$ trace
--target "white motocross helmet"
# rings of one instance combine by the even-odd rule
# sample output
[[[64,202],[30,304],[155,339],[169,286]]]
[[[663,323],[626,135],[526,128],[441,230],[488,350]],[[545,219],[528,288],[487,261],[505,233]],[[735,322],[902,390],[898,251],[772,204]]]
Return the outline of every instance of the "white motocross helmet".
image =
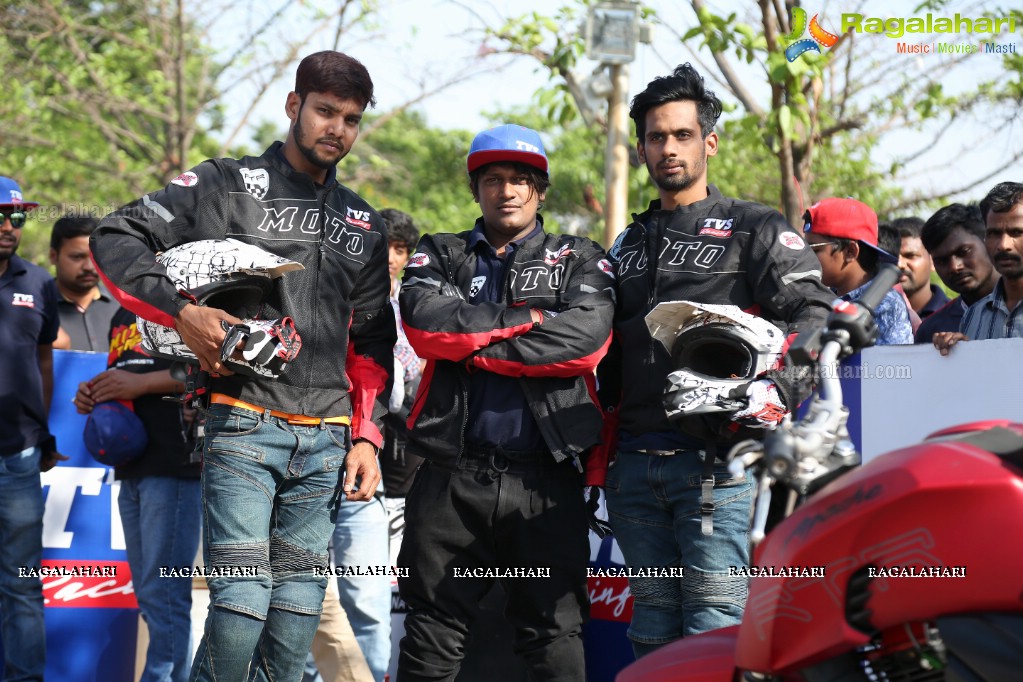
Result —
[[[672,301],[658,304],[645,318],[651,336],[662,344],[671,356],[673,365],[677,369],[668,375],[663,402],[669,419],[714,412],[733,412],[746,408],[746,388],[757,376],[776,366],[781,357],[785,336],[781,330],[766,320],[744,312],[734,305],[699,304],[687,301]]]
[[[220,308],[245,321],[241,324],[225,327],[226,336],[221,351],[221,361],[234,372],[260,377],[276,378],[301,349],[301,340],[290,317],[268,320],[257,319],[263,302],[272,288],[272,281],[287,272],[304,269],[301,264],[275,255],[257,247],[233,239],[197,241],[180,245],[157,255],[156,261],[166,267],[167,275],[179,291],[200,305]],[[137,323],[143,347],[150,354],[196,365],[200,363],[175,330],[138,316]],[[241,360],[235,359],[232,355],[239,341],[243,342]]]

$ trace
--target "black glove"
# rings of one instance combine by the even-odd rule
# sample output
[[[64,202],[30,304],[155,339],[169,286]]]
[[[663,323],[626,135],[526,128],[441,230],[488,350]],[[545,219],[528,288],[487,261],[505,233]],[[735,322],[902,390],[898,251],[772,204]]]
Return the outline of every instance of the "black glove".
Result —
[[[613,532],[608,520],[608,514],[604,489],[599,486],[585,486],[583,492],[586,505],[589,513],[588,524],[590,528],[596,535],[602,539],[613,534]]]

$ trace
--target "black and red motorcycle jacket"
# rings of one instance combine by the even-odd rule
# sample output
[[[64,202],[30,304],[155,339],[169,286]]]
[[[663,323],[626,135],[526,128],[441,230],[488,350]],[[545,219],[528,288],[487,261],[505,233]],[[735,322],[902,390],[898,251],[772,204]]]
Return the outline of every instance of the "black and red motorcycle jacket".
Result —
[[[792,229],[780,213],[761,204],[725,197],[711,184],[706,199],[669,211],[660,209],[660,201],[653,201],[646,212],[637,215],[608,252],[618,279],[618,299],[614,326],[616,343],[598,370],[601,400],[608,409],[608,427],[636,434],[679,431],[704,442],[727,443],[750,437],[762,438],[764,431],[740,427],[723,414],[698,415],[668,422],[662,400],[667,375],[675,369],[666,349],[650,335],[644,319],[657,303],[679,300],[708,304],[729,304],[770,321],[791,338],[800,331],[823,326],[835,295],[821,283],[820,263],[802,237]],[[762,375],[775,382],[789,410],[809,395],[812,380],[808,373],[779,367]],[[605,429],[605,444],[609,450],[615,446],[613,434]]]
[[[321,187],[309,175],[293,170],[280,154],[278,141],[259,157],[208,160],[182,174],[161,190],[149,194],[102,219],[91,239],[92,253],[103,280],[123,306],[145,318],[173,328],[176,314],[189,302],[166,276],[164,266],[155,262],[155,254],[184,243],[208,239],[234,238],[304,265],[304,270],[290,272],[277,279],[259,315],[263,320],[291,316],[302,339],[301,351],[276,380],[234,375],[212,379],[211,390],[261,407],[313,417],[352,416],[352,437],[382,445],[382,422],[390,389],[396,333],[393,310],[389,302],[388,245],[383,219],[359,196],[333,179]]]
[[[407,264],[400,294],[400,310],[405,333],[419,356],[428,361],[409,418],[409,450],[434,461],[454,464],[464,451],[469,399],[469,372],[486,371],[518,378],[530,410],[546,445],[557,461],[578,460],[599,439],[602,415],[596,400],[594,370],[610,345],[615,293],[612,269],[602,248],[588,239],[538,232],[512,251],[502,287],[504,302],[468,304],[478,256],[467,246],[470,232],[425,235]],[[531,308],[549,311],[540,325],[532,323]]]

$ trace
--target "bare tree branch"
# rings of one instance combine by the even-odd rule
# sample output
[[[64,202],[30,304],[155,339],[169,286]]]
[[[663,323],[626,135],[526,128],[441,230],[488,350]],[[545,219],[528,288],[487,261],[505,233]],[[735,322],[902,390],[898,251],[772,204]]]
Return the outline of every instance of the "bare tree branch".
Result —
[[[691,61],[696,63],[699,68],[701,74],[704,74],[727,91],[738,98],[729,83],[719,76],[716,70],[710,68],[697,52],[686,43],[681,40],[682,35],[670,27],[666,27],[670,33],[674,35],[686,49],[690,55]],[[664,65],[670,69],[674,67],[676,64],[666,59],[654,47],[654,51],[658,56]]]
[[[471,80],[487,73],[493,73],[500,70],[501,67],[470,71],[468,67],[430,88],[423,87],[419,94],[405,101],[376,118],[371,124],[363,129],[362,136],[368,136],[388,121],[417,104],[457,84]]]
[[[272,86],[285,72],[296,59],[300,51],[304,49],[308,36],[301,41],[296,40],[288,45],[283,56],[272,62],[269,74],[257,90],[247,107],[240,116],[238,121],[224,140],[219,149],[222,156],[233,145],[236,138],[246,127],[251,116],[255,112],[266,93]],[[320,32],[328,25],[330,19],[326,18],[313,28],[309,35],[310,36]]]
[[[918,204],[936,201],[944,201],[952,196],[965,193],[987,183],[992,179],[1003,173],[1023,158],[1023,148],[1014,154],[1008,161],[1001,165],[993,168],[986,174],[969,182],[950,189],[927,194],[918,193],[911,195],[911,198],[897,202],[892,210],[900,210]]]
[[[742,80],[734,70],[731,64],[722,53],[715,51],[712,56],[721,74],[729,85],[730,89],[746,110],[751,113],[761,117],[765,115],[764,111],[757,103],[755,99],[745,86]],[[704,0],[691,0],[692,7],[698,14],[706,8]],[[766,11],[765,7],[761,8]]]

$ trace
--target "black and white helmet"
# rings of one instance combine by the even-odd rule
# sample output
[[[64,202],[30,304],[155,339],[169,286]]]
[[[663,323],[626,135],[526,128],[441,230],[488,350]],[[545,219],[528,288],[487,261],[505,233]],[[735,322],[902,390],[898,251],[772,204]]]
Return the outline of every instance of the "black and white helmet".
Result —
[[[737,411],[746,408],[746,388],[756,377],[777,365],[781,357],[785,337],[781,330],[766,320],[747,313],[732,305],[701,304],[685,301],[659,303],[646,317],[646,323],[652,337],[662,343],[670,355],[676,370],[668,374],[664,397],[665,410],[669,419],[704,413]]]
[[[225,327],[226,336],[221,351],[221,360],[230,370],[251,376],[277,378],[301,348],[301,340],[290,317],[271,320],[258,319],[263,303],[273,287],[273,280],[288,272],[303,269],[302,265],[235,239],[197,241],[180,245],[157,255],[156,260],[166,267],[167,275],[178,290],[197,304],[221,309],[243,320],[243,324]],[[198,365],[198,360],[175,329],[155,323],[140,316],[137,323],[143,347],[149,354]],[[240,341],[242,360],[231,357]]]

